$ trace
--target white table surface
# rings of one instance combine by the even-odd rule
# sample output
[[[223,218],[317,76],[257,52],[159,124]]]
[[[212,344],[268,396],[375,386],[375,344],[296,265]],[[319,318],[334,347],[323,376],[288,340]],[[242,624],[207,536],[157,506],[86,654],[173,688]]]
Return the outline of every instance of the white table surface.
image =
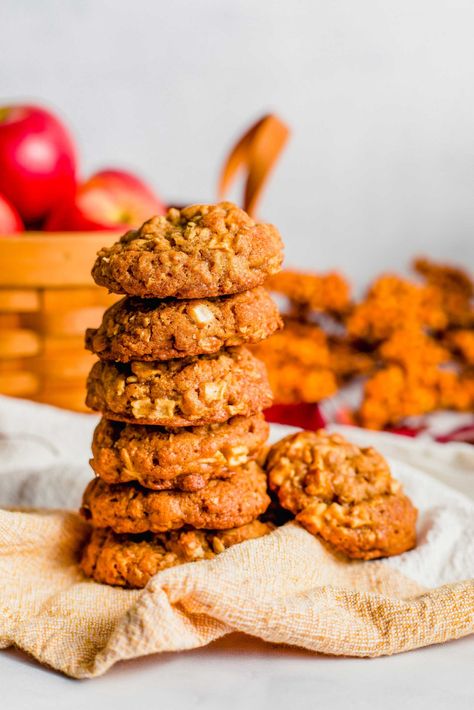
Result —
[[[297,649],[271,645],[241,635],[233,634],[203,649],[175,654],[166,653],[117,664],[103,677],[82,681],[72,680],[42,667],[18,652],[10,649],[0,653],[0,707],[10,710],[90,709],[111,710],[154,708],[162,710],[235,710],[292,710],[296,708],[331,710],[446,710],[471,710],[474,706],[474,636],[390,657],[371,659],[360,659],[323,656]]]

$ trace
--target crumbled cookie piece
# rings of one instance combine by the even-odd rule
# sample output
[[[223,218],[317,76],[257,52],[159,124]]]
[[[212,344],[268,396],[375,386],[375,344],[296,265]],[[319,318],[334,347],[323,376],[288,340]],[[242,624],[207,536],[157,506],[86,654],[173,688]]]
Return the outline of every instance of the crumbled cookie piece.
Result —
[[[283,325],[277,307],[266,290],[259,287],[245,292],[215,299],[167,300],[125,298],[112,305],[104,314],[102,323],[99,328],[86,330],[86,347],[102,359],[121,362],[162,360],[214,353],[225,347],[257,342],[268,337]]]
[[[225,421],[235,415],[250,416],[271,405],[272,397],[264,365],[244,347],[223,350],[213,355],[171,360],[164,362],[135,362],[124,364],[100,361],[94,365],[88,378],[86,404],[91,408],[102,413],[109,419],[171,427],[194,426]]]
[[[153,217],[137,230],[129,232],[113,245],[99,251],[92,273],[95,282],[113,292],[148,298],[206,298],[241,292],[261,285],[268,276],[279,271],[283,257],[283,246],[279,232],[273,225],[257,223],[242,210],[229,201],[213,205],[193,205],[180,210],[171,207],[166,216]]]
[[[360,448],[337,434],[329,434],[322,430],[317,432],[301,432],[286,437],[271,448],[266,461],[270,489],[276,492],[281,505],[295,515],[297,520],[310,532],[319,536],[337,551],[351,558],[370,559],[398,554],[414,547],[416,543],[416,523],[417,511],[402,491],[401,486],[392,476],[384,458],[374,448]]]
[[[155,491],[143,488],[135,484],[122,484],[110,485],[98,478],[90,482],[84,493],[81,514],[96,527],[109,527],[120,533],[164,532],[181,528],[187,525],[200,529],[224,529],[236,527],[250,522],[266,511],[270,501],[267,492],[266,475],[255,461],[250,461],[235,471],[231,478],[223,480],[213,479],[203,488],[193,492],[171,491]]]
[[[111,529],[93,529],[91,536],[82,553],[81,567],[85,574],[98,582],[116,586],[131,588],[144,588],[150,579],[161,570],[189,562],[211,559],[233,545],[269,534],[275,528],[272,524],[255,520],[245,525],[222,531],[217,530],[211,531],[183,530],[157,534],[146,533],[134,536],[114,533]]]
[[[174,429],[117,422],[103,418],[95,429],[92,446],[93,457],[91,465],[97,475],[109,484],[136,481],[145,487],[156,490],[173,489],[194,491],[204,487],[211,478],[228,478],[236,468],[257,457],[268,436],[269,427],[262,414],[249,417],[236,416],[221,424],[212,424],[199,427],[185,427]]]

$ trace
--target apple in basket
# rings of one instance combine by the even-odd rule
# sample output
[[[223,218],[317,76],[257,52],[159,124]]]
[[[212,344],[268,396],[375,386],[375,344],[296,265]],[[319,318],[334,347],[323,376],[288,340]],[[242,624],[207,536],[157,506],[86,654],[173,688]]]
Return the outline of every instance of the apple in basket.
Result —
[[[24,231],[24,226],[18,211],[6,197],[0,194],[0,234],[12,234]]]
[[[40,107],[31,105],[8,105],[0,107],[0,191],[14,206],[26,225],[36,227],[41,224],[58,202],[69,201],[73,198],[76,185],[76,153],[74,143],[68,131],[59,119],[50,112]]]
[[[49,231],[86,231],[127,229],[138,226],[151,216],[165,214],[166,210],[164,205],[148,186],[140,179],[130,172],[114,169],[106,169],[95,174],[78,187],[74,200],[70,204],[66,203],[56,209],[45,223],[45,229]]]

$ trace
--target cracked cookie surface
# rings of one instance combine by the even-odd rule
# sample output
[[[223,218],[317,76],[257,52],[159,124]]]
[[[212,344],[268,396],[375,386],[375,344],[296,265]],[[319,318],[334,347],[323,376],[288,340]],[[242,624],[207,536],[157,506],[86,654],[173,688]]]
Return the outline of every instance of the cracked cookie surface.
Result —
[[[214,353],[225,347],[258,342],[268,337],[283,325],[277,307],[264,287],[259,287],[246,292],[214,299],[172,300],[159,301],[155,299],[125,298],[114,304],[105,312],[100,328],[86,330],[86,347],[102,359],[122,362],[160,360]]]
[[[200,529],[228,529],[249,523],[260,515],[265,512],[270,502],[267,492],[267,482],[265,473],[256,462],[251,461],[235,471],[231,478],[226,480],[213,479],[203,488],[194,492],[168,491],[155,491],[139,487],[135,484],[122,484],[110,485],[98,478],[90,482],[84,493],[81,514],[96,527],[109,527],[119,533],[164,532],[181,528],[187,525]]]
[[[124,364],[101,361],[95,363],[88,378],[86,404],[91,408],[104,414],[106,418],[145,424],[153,424],[169,427],[194,426],[225,421],[235,415],[249,416],[269,406],[273,400],[264,365],[242,346],[221,351],[215,355],[199,356],[162,362],[135,362]]]
[[[200,531],[192,530],[176,531],[159,534],[145,534],[134,536],[114,533],[111,529],[93,529],[91,536],[82,553],[81,566],[86,575],[101,583],[131,588],[144,588],[152,576],[164,569],[189,562],[213,558],[233,545],[269,534],[275,528],[272,524],[255,520],[245,525],[222,531]]]
[[[273,225],[257,223],[242,210],[230,202],[223,202],[215,205],[192,205],[183,209],[170,208],[166,216],[157,216],[144,223],[138,230],[130,231],[112,246],[100,250],[92,271],[95,282],[113,292],[149,298],[154,297],[198,298],[219,296],[244,291],[261,285],[268,276],[279,271],[283,257],[283,246],[279,232]]]
[[[92,445],[93,458],[90,464],[97,475],[110,484],[136,481],[145,487],[157,490],[174,489],[193,491],[204,487],[210,479],[229,477],[234,469],[256,457],[268,437],[269,427],[262,414],[249,417],[235,416],[226,423],[174,429],[116,422],[103,418],[95,429]]]
[[[270,489],[276,492],[281,505],[295,515],[297,520],[310,532],[319,536],[337,551],[351,558],[370,559],[398,554],[415,547],[417,510],[403,493],[401,486],[392,476],[388,464],[374,448],[360,448],[337,434],[329,434],[322,430],[318,432],[301,432],[287,437],[270,448],[266,463]]]

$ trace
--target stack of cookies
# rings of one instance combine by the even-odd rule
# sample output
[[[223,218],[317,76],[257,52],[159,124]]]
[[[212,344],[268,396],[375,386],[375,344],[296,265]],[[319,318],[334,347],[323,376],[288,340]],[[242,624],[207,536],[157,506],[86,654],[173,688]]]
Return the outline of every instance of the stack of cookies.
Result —
[[[97,476],[85,490],[81,512],[94,528],[82,558],[82,569],[96,581],[130,587],[143,587],[158,570],[189,561],[212,557],[230,545],[266,534],[272,526],[258,519],[268,507],[266,476],[256,461],[269,433],[261,411],[271,404],[271,393],[264,366],[244,347],[268,337],[282,325],[278,310],[261,283],[281,268],[283,242],[274,226],[257,223],[231,202],[169,210],[168,215],[152,218],[136,231],[127,232],[114,246],[100,250],[92,273],[96,283],[125,296],[105,313],[101,327],[87,330],[86,346],[100,358],[89,375],[86,404],[104,415],[94,433],[92,466]]]

